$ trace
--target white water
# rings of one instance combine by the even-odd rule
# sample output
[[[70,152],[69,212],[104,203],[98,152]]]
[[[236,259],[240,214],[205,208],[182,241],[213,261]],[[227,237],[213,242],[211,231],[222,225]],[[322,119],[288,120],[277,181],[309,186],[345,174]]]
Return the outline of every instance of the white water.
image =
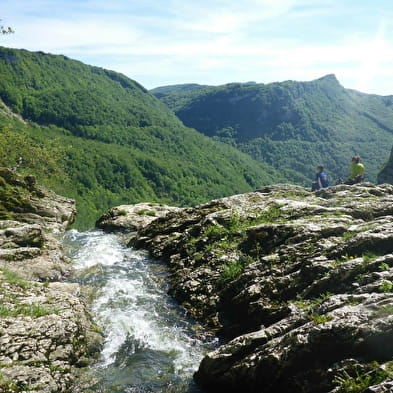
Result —
[[[212,348],[213,343],[200,340],[195,333],[196,327],[166,293],[167,287],[167,272],[164,264],[150,259],[145,252],[132,249],[121,244],[117,236],[97,230],[81,233],[73,229],[67,233],[64,242],[75,263],[80,282],[94,287],[96,291],[92,307],[97,321],[104,327],[105,341],[100,360],[95,370],[100,380],[98,391],[113,392],[201,392],[192,382],[192,375],[206,351]]]

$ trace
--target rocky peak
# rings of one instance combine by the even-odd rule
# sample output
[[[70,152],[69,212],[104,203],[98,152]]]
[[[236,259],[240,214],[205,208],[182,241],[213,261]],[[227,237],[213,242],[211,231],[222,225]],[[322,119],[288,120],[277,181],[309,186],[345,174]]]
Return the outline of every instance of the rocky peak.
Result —
[[[328,74],[324,76],[316,80],[316,81],[327,82],[338,85],[340,85],[340,84],[335,74]]]

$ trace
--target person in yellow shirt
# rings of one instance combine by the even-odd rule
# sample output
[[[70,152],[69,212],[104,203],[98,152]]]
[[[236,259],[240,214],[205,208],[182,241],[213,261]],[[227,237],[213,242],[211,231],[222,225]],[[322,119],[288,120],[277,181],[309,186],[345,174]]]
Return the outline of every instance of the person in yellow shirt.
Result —
[[[365,169],[364,165],[360,162],[360,158],[359,156],[355,156],[353,157],[352,158],[352,162],[349,168],[350,174],[347,184],[354,184],[362,182],[364,179],[364,175]]]

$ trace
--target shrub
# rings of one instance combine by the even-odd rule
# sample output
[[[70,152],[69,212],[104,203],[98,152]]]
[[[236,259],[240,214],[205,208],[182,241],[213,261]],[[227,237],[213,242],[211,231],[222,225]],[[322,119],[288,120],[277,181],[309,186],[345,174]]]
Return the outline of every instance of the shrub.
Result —
[[[225,264],[221,274],[220,281],[224,283],[227,282],[231,281],[242,273],[244,269],[244,267],[240,261],[232,261],[226,264]]]
[[[380,286],[379,289],[381,292],[388,293],[392,292],[393,288],[393,283],[391,281],[385,280],[384,280]]]
[[[363,371],[358,368],[354,370],[353,375],[346,371],[344,371],[335,377],[333,381],[338,387],[338,389],[333,391],[339,393],[364,393],[369,386],[376,385],[380,383],[386,379],[391,377],[391,373],[389,369],[384,370],[380,368],[378,364],[375,362],[370,370]]]

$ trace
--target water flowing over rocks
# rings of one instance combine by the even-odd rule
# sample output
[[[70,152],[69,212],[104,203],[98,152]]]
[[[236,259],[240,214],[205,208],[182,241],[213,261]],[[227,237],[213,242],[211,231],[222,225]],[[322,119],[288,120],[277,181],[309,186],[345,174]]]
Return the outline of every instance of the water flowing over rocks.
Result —
[[[378,392],[391,391],[393,371],[393,185],[363,183],[355,186],[340,185],[312,193],[299,186],[281,185],[264,187],[254,192],[215,200],[205,204],[168,213],[138,230],[129,245],[149,250],[153,256],[167,260],[171,273],[170,293],[186,307],[190,313],[226,339],[225,344],[205,356],[194,378],[207,390],[214,392],[281,392],[301,393]]]
[[[85,304],[80,295],[81,287],[76,284],[58,282],[70,269],[70,260],[63,255],[61,244],[54,234],[63,232],[73,220],[76,212],[74,201],[59,196],[35,184],[35,179],[30,176],[24,178],[5,168],[0,168],[0,392],[17,392],[21,391],[44,392],[64,392],[69,391],[76,378],[78,369],[87,365],[100,345],[100,336],[94,332],[95,328]]]

